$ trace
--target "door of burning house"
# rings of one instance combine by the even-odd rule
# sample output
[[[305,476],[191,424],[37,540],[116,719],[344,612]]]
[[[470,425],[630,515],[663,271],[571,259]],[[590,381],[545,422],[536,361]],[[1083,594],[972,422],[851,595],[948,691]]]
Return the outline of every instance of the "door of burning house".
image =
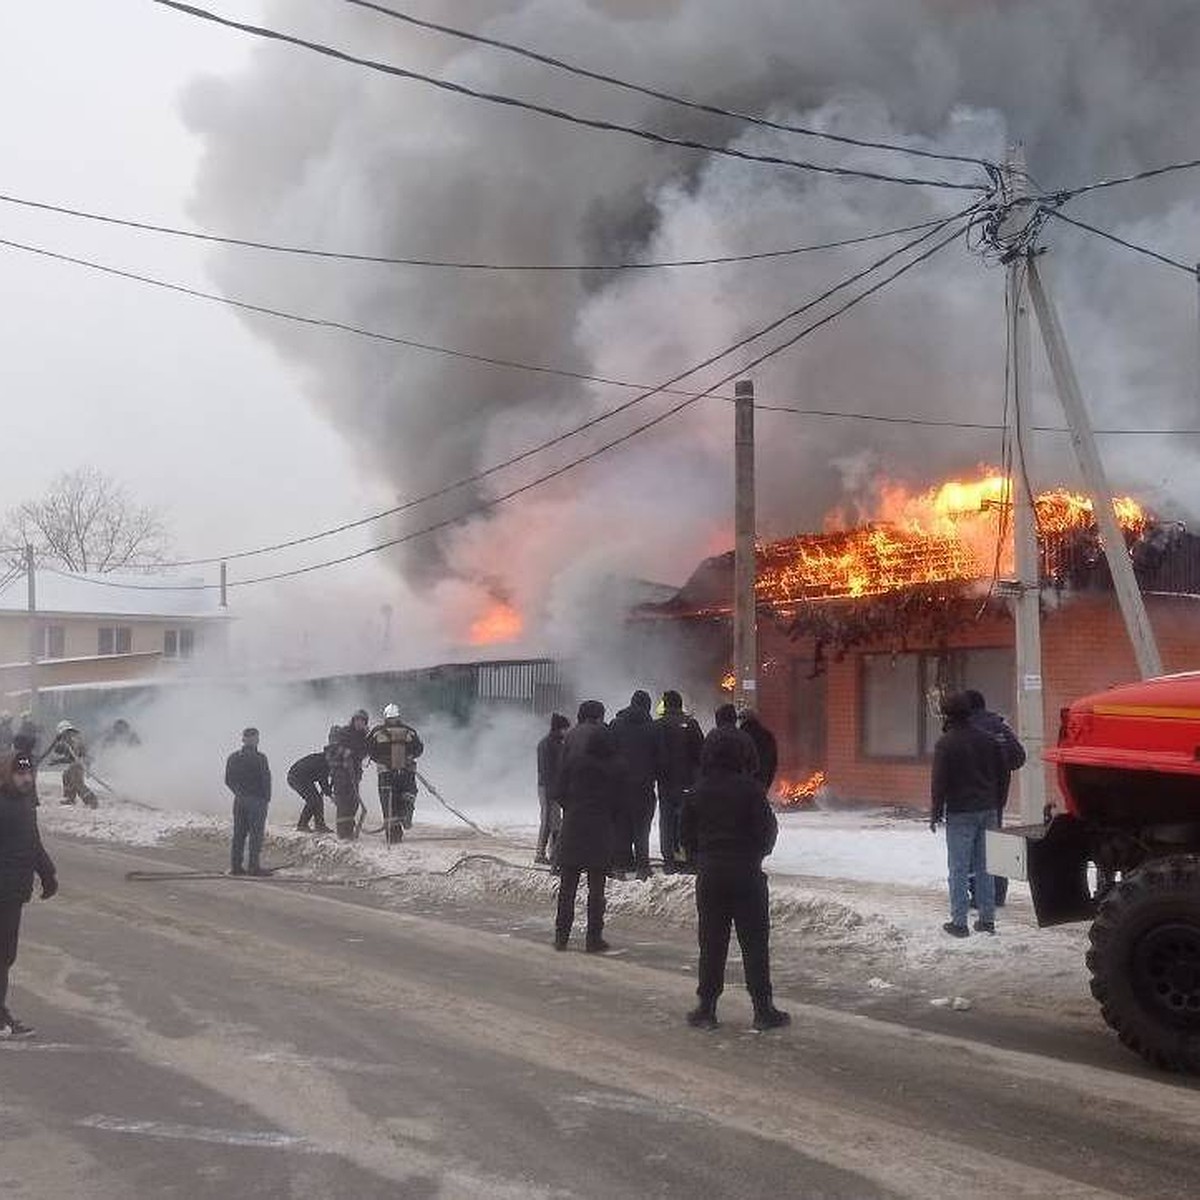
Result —
[[[783,765],[789,773],[804,776],[827,769],[827,693],[828,675],[824,671],[814,674],[810,661],[795,659],[791,663],[793,716],[791,745],[786,749],[781,745]]]

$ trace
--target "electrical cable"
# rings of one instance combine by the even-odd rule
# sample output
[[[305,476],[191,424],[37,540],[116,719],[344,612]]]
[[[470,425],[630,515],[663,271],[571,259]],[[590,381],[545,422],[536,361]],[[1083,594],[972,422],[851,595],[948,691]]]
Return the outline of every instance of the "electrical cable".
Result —
[[[691,139],[671,136],[636,127],[578,115],[548,106],[478,89],[379,61],[359,57],[326,45],[267,28],[233,20],[178,0],[151,0],[156,4],[183,14],[261,38],[286,44],[346,63],[400,78],[427,84],[438,89],[489,103],[528,111],[590,129],[621,133],[660,145],[706,152],[745,161],[785,167],[846,178],[854,178],[907,185],[982,192],[989,190],[990,184],[894,175],[880,172],[819,164],[773,155],[759,154]]]
[[[301,567],[247,579],[228,581],[227,588],[242,587],[291,578],[363,558],[459,523],[466,518],[495,508],[594,459],[659,424],[713,391],[792,346],[888,285],[964,235],[968,226],[964,224],[952,233],[798,332],[755,357],[712,385],[707,393],[685,399],[633,429],[546,473],[495,497],[480,501],[464,512],[351,553]],[[88,578],[87,583],[123,590],[146,591],[201,591],[218,589],[220,584],[143,585]]]
[[[327,250],[219,235],[109,215],[0,193],[0,202],[120,227],[209,243],[233,246],[289,255],[350,262],[488,272],[592,273],[714,266],[768,260],[858,245],[934,226],[940,223],[940,218],[865,235],[826,242],[751,253],[703,258],[635,262],[556,264],[512,264],[388,256]]]
[[[495,474],[596,425],[659,393],[680,394],[692,400],[711,396],[715,390],[676,392],[672,385],[707,367],[800,315],[924,241],[952,222],[970,214],[978,205],[972,205],[941,221],[938,225],[883,256],[812,300],[788,312],[728,347],[681,372],[659,386],[624,383],[620,385],[640,389],[640,394],[558,435],[490,467],[424,495],[362,518],[305,536],[231,554],[158,563],[161,568],[196,566],[250,557],[274,551],[288,549],[356,528],[375,520],[394,515]],[[245,307],[243,302],[154,279],[38,248],[0,239],[0,245],[31,250],[35,253],[200,298]],[[339,323],[319,321],[253,305],[253,310],[313,324],[349,329]],[[386,339],[410,346],[415,345],[409,340],[380,335]],[[572,374],[576,377],[586,378],[593,382],[607,382],[598,378]],[[552,368],[530,368],[560,374]],[[466,355],[474,361],[481,356]],[[507,366],[520,366],[506,361]]]
[[[1076,227],[1186,273],[1195,280],[1200,269],[1196,264],[1190,265],[1144,246],[1132,242],[1080,220],[1069,216],[1054,208],[1042,206],[1042,211],[1065,223]]]
[[[1087,193],[1153,178],[1175,172],[1200,168],[1200,159],[1171,164],[1134,173],[1125,176],[1102,180],[1070,189],[1063,189],[1042,195],[1036,199],[1055,205]]]
[[[370,0],[343,0],[348,4],[384,15],[410,25],[493,48],[499,49],[580,77],[612,85],[623,90],[691,109],[771,129],[859,147],[897,152],[916,157],[983,167],[988,173],[998,172],[997,165],[980,158],[916,149],[896,144],[855,138],[809,127],[774,121],[749,114],[683,98],[660,90],[636,84],[614,76],[582,67],[514,43],[426,20]]]

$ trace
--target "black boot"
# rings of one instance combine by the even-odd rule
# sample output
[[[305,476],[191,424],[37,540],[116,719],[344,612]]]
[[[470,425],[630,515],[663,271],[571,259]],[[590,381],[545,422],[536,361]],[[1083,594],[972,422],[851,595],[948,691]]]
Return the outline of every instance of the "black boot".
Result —
[[[752,997],[754,1008],[754,1017],[752,1026],[755,1030],[760,1032],[782,1027],[790,1024],[791,1018],[789,1013],[774,1007],[770,994]]]
[[[709,999],[701,998],[699,1004],[687,1014],[686,1020],[690,1027],[707,1030],[717,1029],[719,1023],[716,1016],[716,998]]]

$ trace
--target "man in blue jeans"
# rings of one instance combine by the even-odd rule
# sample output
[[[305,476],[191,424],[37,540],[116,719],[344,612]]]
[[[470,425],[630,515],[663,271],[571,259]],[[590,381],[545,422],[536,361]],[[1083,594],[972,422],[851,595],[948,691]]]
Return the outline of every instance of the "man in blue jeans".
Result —
[[[258,749],[259,731],[251,726],[243,731],[241,749],[230,755],[227,761],[225,776],[226,785],[234,795],[231,855],[231,874],[237,876],[246,874],[257,876],[269,874],[261,865],[260,858],[271,791],[271,776],[267,758]],[[248,840],[248,865],[243,867],[243,854]]]
[[[945,820],[949,875],[950,920],[942,926],[947,934],[960,938],[968,936],[968,878],[974,873],[979,916],[974,925],[976,932],[995,933],[995,901],[993,879],[986,869],[984,843],[986,829],[995,828],[1002,784],[1007,771],[997,739],[972,723],[972,706],[967,696],[958,692],[943,699],[944,732],[935,745],[931,781],[931,832]]]

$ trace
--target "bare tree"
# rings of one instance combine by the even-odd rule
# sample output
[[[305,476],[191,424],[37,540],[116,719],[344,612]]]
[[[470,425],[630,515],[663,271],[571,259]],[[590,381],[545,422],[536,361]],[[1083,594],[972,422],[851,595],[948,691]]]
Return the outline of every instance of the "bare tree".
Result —
[[[122,485],[94,467],[86,466],[58,475],[42,499],[26,501],[6,513],[0,538],[9,551],[9,557],[26,545],[33,546],[36,562],[55,564],[72,573],[105,573],[123,569],[145,569],[161,563],[167,554],[168,538],[163,520],[155,509],[133,503]]]

